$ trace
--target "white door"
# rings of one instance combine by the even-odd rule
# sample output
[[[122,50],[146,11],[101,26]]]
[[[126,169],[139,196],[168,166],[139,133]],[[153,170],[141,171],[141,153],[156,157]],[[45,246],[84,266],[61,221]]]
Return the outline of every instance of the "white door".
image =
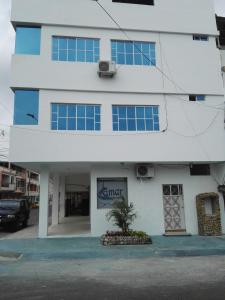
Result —
[[[183,186],[178,184],[170,184],[166,185],[163,185],[163,191],[164,211],[165,232],[174,231],[186,231],[185,220],[184,207],[183,190]]]

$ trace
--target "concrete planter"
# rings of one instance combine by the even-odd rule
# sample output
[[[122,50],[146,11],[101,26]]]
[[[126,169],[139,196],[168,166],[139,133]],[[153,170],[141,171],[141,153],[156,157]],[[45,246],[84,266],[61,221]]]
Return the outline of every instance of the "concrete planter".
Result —
[[[113,245],[137,245],[152,244],[152,240],[151,240],[150,236],[143,237],[133,236],[126,236],[118,235],[113,236],[106,234],[104,235],[102,235],[101,240],[102,245],[106,246]]]

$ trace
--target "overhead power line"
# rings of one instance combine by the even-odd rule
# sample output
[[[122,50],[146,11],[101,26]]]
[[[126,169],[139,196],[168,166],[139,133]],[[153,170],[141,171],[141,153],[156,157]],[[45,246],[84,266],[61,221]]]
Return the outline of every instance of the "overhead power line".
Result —
[[[149,62],[169,81],[177,88],[184,93],[188,95],[190,93],[186,91],[180,86],[172,79],[160,68],[156,65],[154,65],[150,58],[134,43],[134,41],[121,26],[110,13],[103,5],[99,3],[99,0],[94,0],[98,5],[106,14],[113,22],[124,35],[127,39],[129,43],[130,42],[133,43],[134,47],[138,50],[139,54],[140,52],[144,58]],[[224,111],[224,109],[223,108],[219,108],[215,106],[208,105],[204,103],[204,104],[200,102],[188,102],[192,104],[195,103],[195,104],[207,107],[218,110]],[[182,98],[177,95],[174,95],[174,97],[187,103],[187,102],[186,100]],[[223,102],[218,105],[224,105],[224,102]]]

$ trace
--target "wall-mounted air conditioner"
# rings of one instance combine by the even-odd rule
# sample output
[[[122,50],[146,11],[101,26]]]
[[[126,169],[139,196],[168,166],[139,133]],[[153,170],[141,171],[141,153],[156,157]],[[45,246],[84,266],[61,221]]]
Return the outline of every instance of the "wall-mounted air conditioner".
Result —
[[[140,164],[136,166],[136,177],[140,179],[149,178],[153,178],[155,175],[155,170],[153,165],[144,164]]]
[[[117,72],[116,67],[116,63],[112,61],[99,61],[98,68],[98,73],[99,77],[105,77],[112,78],[116,73]]]

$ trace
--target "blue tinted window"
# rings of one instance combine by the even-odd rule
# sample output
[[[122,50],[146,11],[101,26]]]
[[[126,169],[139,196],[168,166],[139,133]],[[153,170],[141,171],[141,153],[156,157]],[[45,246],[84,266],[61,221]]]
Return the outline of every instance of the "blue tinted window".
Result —
[[[52,38],[52,60],[58,61],[83,62],[98,62],[100,54],[99,49],[100,43],[99,39],[89,39],[83,38],[63,37],[57,36]]]
[[[51,120],[52,122],[51,126],[52,130],[75,130],[97,131],[101,130],[101,126],[100,105],[75,104],[59,104],[53,103],[51,109]]]
[[[37,125],[38,123],[39,103],[39,93],[38,91],[28,90],[17,90],[15,91],[14,104],[14,125]],[[53,107],[53,111],[55,112],[55,107]]]
[[[206,35],[193,35],[193,40],[200,41],[208,41],[209,39],[210,38]]]
[[[134,65],[138,65],[155,66],[156,64],[155,43],[145,42],[136,42],[124,41],[112,40],[111,43],[111,50],[112,60],[119,64]]]
[[[196,95],[196,100],[199,101],[204,101],[205,100],[205,96],[203,95],[198,95],[197,97]]]
[[[159,110],[158,106],[127,106],[113,105],[112,109],[113,131],[160,131],[159,120]]]
[[[17,26],[16,29],[16,36],[15,53],[18,54],[23,54],[40,55],[40,51],[41,33],[41,28],[37,27],[25,27]]]

